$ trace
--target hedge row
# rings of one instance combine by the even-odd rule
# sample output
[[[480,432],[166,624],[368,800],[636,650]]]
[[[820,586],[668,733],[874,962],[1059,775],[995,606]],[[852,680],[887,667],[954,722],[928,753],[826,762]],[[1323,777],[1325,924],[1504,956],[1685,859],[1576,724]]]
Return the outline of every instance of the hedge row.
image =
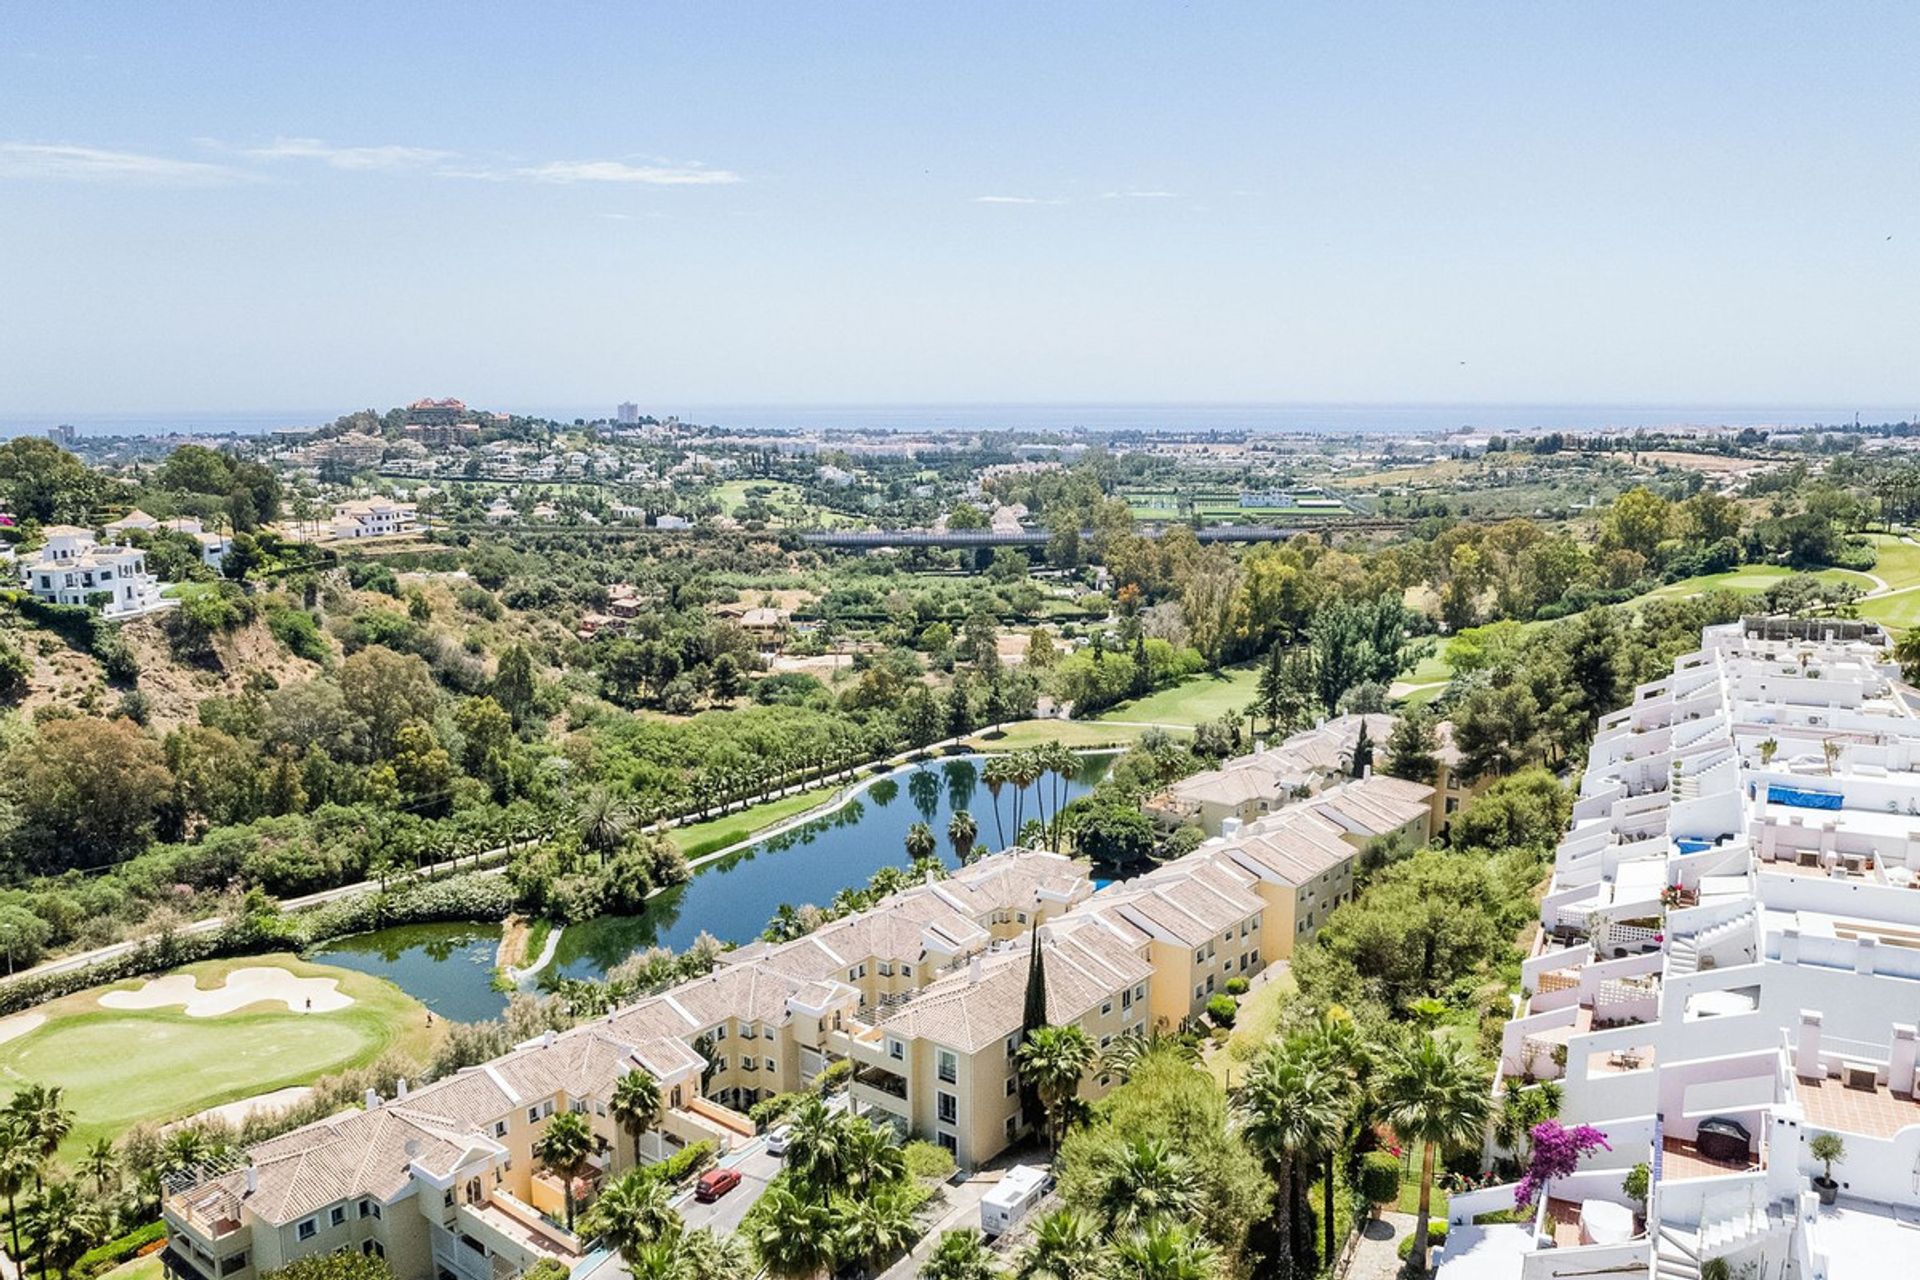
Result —
[[[708,1139],[684,1147],[666,1159],[643,1167],[643,1173],[650,1178],[670,1184],[678,1184],[701,1169],[715,1157],[716,1144]]]
[[[76,1277],[89,1277],[109,1269],[130,1258],[147,1247],[166,1238],[166,1225],[156,1220],[114,1239],[96,1246],[81,1255],[69,1274]]]

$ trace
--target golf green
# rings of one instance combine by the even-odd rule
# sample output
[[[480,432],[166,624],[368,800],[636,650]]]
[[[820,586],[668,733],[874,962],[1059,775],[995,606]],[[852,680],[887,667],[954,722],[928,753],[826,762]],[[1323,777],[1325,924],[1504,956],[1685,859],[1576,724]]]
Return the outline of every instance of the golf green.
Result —
[[[39,1008],[45,1023],[0,1045],[0,1102],[28,1083],[61,1086],[76,1122],[62,1153],[70,1156],[99,1137],[116,1137],[138,1123],[167,1121],[369,1063],[391,1050],[418,1063],[442,1029],[427,1026],[424,1008],[386,982],[346,970],[310,964],[287,954],[193,965],[186,969],[202,990],[220,987],[231,968],[266,965],[285,968],[302,977],[333,977],[354,1003],[343,1009],[322,1013],[291,1012],[279,1001],[265,1001],[215,1017],[189,1017],[179,1005],[152,1009],[106,1009],[98,1003],[105,990],[139,990],[144,979],[79,993]]]

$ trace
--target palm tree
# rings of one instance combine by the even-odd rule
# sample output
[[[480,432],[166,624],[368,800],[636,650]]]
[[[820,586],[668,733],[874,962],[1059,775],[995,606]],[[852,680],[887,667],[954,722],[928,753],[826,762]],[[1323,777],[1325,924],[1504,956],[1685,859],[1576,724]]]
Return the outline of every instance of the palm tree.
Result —
[[[909,828],[905,838],[905,849],[910,862],[933,856],[937,851],[937,840],[931,827],[926,822],[914,822]]]
[[[583,845],[600,855],[602,861],[625,841],[633,826],[633,814],[630,806],[603,788],[593,788],[582,803],[576,820]]]
[[[864,1119],[842,1117],[840,1133],[842,1147],[841,1186],[850,1194],[856,1196],[868,1195],[905,1179],[907,1169],[904,1152],[895,1144],[891,1130]]]
[[[70,1269],[105,1233],[106,1219],[99,1205],[81,1196],[72,1183],[56,1182],[46,1186],[32,1216],[32,1226],[41,1257],[41,1271],[44,1276],[47,1263],[51,1262],[64,1278]]]
[[[22,1258],[16,1198],[26,1186],[36,1155],[23,1128],[14,1117],[8,1117],[0,1125],[0,1195],[6,1199],[13,1258],[17,1261]]]
[[[1198,1193],[1189,1160],[1160,1139],[1137,1138],[1114,1151],[1101,1151],[1095,1157],[1098,1193],[1095,1200],[1103,1220],[1116,1232],[1131,1230],[1159,1217],[1185,1218],[1199,1209]]]
[[[44,1165],[50,1161],[72,1129],[74,1114],[61,1105],[64,1096],[62,1087],[29,1083],[11,1100],[10,1111],[22,1125],[29,1141],[29,1148],[37,1158],[32,1166],[36,1198],[42,1193]],[[38,1268],[43,1280],[46,1273],[49,1249],[49,1235],[36,1230]]]
[[[1051,849],[1058,853],[1060,840],[1060,817],[1065,788],[1079,772],[1080,760],[1072,751],[1056,740],[1045,744],[1040,750],[1041,761],[1054,789],[1054,817],[1051,826]]]
[[[612,1247],[631,1265],[635,1252],[641,1247],[673,1239],[680,1232],[680,1218],[671,1206],[671,1193],[664,1181],[636,1169],[631,1170],[605,1188],[581,1219],[582,1234],[588,1238],[599,1238]]]
[[[88,1148],[83,1159],[82,1170],[85,1175],[92,1178],[100,1195],[105,1198],[110,1192],[109,1182],[113,1184],[113,1190],[118,1188],[119,1156],[111,1139],[99,1138]]]
[[[975,820],[967,810],[956,810],[952,816],[947,827],[947,837],[954,850],[957,859],[964,864],[970,860],[970,856],[978,837],[978,829]]]
[[[1104,1271],[1105,1245],[1097,1222],[1076,1210],[1063,1208],[1046,1215],[1036,1223],[1032,1237],[1015,1265],[1019,1280],[1075,1280]]]
[[[1366,1122],[1368,1076],[1372,1061],[1372,1050],[1347,1011],[1336,1006],[1322,1013],[1318,1021],[1297,1037],[1303,1052],[1315,1057],[1333,1076],[1345,1118],[1346,1143],[1337,1142],[1323,1149],[1322,1185],[1323,1261],[1334,1255],[1334,1192],[1337,1156]]]
[[[920,1270],[921,1280],[1001,1280],[1002,1273],[985,1246],[981,1234],[975,1229],[965,1228],[944,1232],[933,1253]]]
[[[593,1136],[585,1117],[574,1111],[565,1111],[553,1117],[545,1133],[536,1144],[537,1153],[547,1167],[560,1175],[563,1180],[567,1229],[573,1231],[575,1216],[574,1181],[587,1167],[594,1148]]]
[[[163,1170],[168,1173],[188,1172],[209,1159],[213,1152],[203,1132],[195,1128],[183,1128],[175,1131],[168,1136],[162,1155]]]
[[[805,1199],[789,1187],[776,1180],[755,1205],[752,1247],[761,1264],[770,1274],[783,1280],[808,1280],[835,1264],[831,1213],[825,1201]]]
[[[1003,850],[1006,846],[999,804],[1001,790],[1009,780],[1008,760],[1007,756],[997,755],[987,759],[981,769],[981,780],[988,789],[992,803],[999,847]]]
[[[659,1124],[663,1116],[663,1100],[658,1082],[645,1070],[633,1070],[622,1076],[615,1086],[609,1107],[609,1114],[619,1127],[632,1138],[634,1146],[634,1165],[641,1163],[640,1137]]]
[[[854,1198],[840,1203],[838,1231],[834,1250],[838,1259],[861,1261],[870,1273],[878,1274],[887,1260],[906,1252],[918,1238],[920,1231],[911,1202],[899,1187],[891,1187],[865,1198]]]
[[[1047,1115],[1049,1147],[1056,1148],[1065,1131],[1072,1103],[1077,1097],[1082,1078],[1094,1059],[1094,1045],[1081,1027],[1069,1024],[1061,1026],[1046,1026],[1035,1028],[1017,1050],[1017,1065],[1022,1078],[1036,1090]]]
[[[1424,1274],[1427,1262],[1429,1214],[1436,1157],[1441,1146],[1462,1147],[1481,1140],[1490,1108],[1486,1076],[1469,1052],[1455,1043],[1420,1034],[1408,1043],[1390,1048],[1383,1060],[1378,1089],[1382,1115],[1403,1141],[1425,1143],[1412,1260],[1416,1273]]]
[[[1291,1274],[1293,1266],[1293,1227],[1299,1202],[1298,1164],[1337,1146],[1344,1130],[1344,1114],[1339,1104],[1336,1078],[1319,1060],[1290,1042],[1270,1046],[1260,1057],[1240,1089],[1237,1101],[1242,1115],[1242,1135],[1250,1147],[1262,1158],[1275,1182],[1278,1200],[1274,1221],[1281,1275]]]
[[[674,1243],[678,1270],[672,1274],[672,1280],[739,1280],[751,1274],[749,1252],[744,1242],[733,1235],[718,1236],[710,1229],[682,1233]]]
[[[1218,1252],[1180,1223],[1156,1222],[1116,1242],[1111,1265],[1105,1274],[1115,1280],[1213,1280],[1217,1273]]]
[[[829,1110],[816,1094],[805,1101],[791,1118],[786,1168],[797,1183],[808,1191],[811,1197],[822,1201],[844,1184],[848,1162],[848,1127],[840,1115]]]

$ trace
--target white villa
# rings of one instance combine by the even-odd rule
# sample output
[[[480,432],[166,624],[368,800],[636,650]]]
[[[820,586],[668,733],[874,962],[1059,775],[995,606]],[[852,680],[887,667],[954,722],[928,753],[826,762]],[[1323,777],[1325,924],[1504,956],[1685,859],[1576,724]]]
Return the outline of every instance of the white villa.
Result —
[[[145,552],[128,546],[101,546],[90,529],[55,525],[47,527],[44,547],[23,557],[18,564],[24,586],[38,599],[53,604],[93,606],[97,600],[104,616],[122,618],[169,607],[175,602],[161,597],[159,580],[146,570]]]
[[[346,501],[335,505],[330,527],[330,536],[335,539],[356,539],[412,533],[418,530],[417,509],[415,504],[380,498]]]
[[[1912,1274],[1920,1224],[1920,1098],[1916,1097],[1920,1012],[1920,717],[1879,626],[1854,621],[1755,618],[1705,631],[1700,650],[1677,659],[1671,676],[1639,688],[1632,705],[1602,719],[1541,914],[1542,938],[1522,970],[1523,993],[1505,1033],[1495,1092],[1556,1078],[1564,1089],[1561,1123],[1596,1125],[1611,1144],[1551,1185],[1528,1222],[1474,1225],[1475,1217],[1515,1207],[1511,1185],[1453,1197],[1441,1280],[1528,1280],[1608,1274],[1694,1280],[1710,1260],[1724,1260],[1733,1275],[1780,1280],[1854,1280]],[[1822,1134],[1845,1143],[1827,1189],[1809,1145]],[[1644,1162],[1652,1175],[1646,1203],[1633,1203],[1621,1188],[1628,1170]]]
[[[189,517],[161,520],[136,507],[125,516],[104,526],[102,531],[111,537],[132,530],[151,532],[162,530],[185,534],[193,538],[200,546],[203,563],[219,570],[226,554],[232,547],[232,539],[227,535],[208,531],[201,520]]]

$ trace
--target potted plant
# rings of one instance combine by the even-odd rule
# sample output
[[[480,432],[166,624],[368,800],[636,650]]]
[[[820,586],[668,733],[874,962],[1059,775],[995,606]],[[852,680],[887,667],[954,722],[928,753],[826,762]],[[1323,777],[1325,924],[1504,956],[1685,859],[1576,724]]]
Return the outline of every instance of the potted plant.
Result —
[[[1622,1183],[1622,1191],[1637,1207],[1638,1216],[1644,1221],[1646,1213],[1650,1179],[1650,1166],[1645,1161],[1637,1164],[1627,1173]]]
[[[1809,1144],[1810,1154],[1823,1165],[1823,1174],[1813,1179],[1812,1184],[1819,1196],[1821,1204],[1831,1206],[1837,1201],[1839,1185],[1832,1177],[1832,1168],[1835,1163],[1845,1161],[1845,1144],[1838,1134],[1822,1133],[1813,1137]]]
[[[1774,739],[1770,737],[1758,744],[1763,767],[1770,766],[1772,760],[1779,749],[1779,743]]]

